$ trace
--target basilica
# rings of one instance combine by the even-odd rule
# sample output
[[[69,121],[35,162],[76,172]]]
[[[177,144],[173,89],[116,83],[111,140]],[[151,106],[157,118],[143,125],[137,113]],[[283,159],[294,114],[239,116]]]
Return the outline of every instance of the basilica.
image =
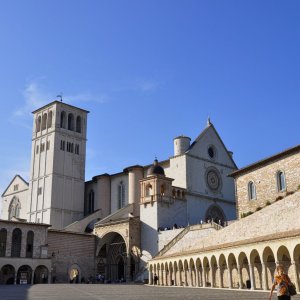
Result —
[[[88,126],[88,111],[59,101],[54,101],[33,112],[34,124],[32,134],[31,164],[29,181],[16,174],[2,195],[2,212],[0,222],[0,283],[83,282],[100,274],[106,282],[141,281],[152,285],[155,273],[158,285],[171,285],[205,287],[269,289],[276,263],[284,262],[299,289],[300,225],[296,216],[300,209],[299,200],[300,146],[293,147],[239,170],[233,159],[233,153],[227,149],[212,122],[208,118],[206,126],[195,139],[181,135],[173,139],[174,152],[166,159],[143,165],[125,166],[120,172],[113,174],[97,174],[89,181],[85,181],[86,141]],[[290,218],[296,218],[282,226],[277,226],[273,219],[278,213],[279,208],[286,214],[293,210]],[[270,226],[265,226],[267,217]],[[286,238],[286,242],[281,242],[282,238]]]

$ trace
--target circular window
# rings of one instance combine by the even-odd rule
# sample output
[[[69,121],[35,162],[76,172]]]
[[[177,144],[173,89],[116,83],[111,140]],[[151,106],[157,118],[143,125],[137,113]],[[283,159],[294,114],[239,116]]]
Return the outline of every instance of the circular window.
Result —
[[[211,145],[208,149],[208,154],[210,158],[214,158],[215,156],[215,151],[213,147]]]
[[[208,185],[212,190],[216,190],[218,189],[220,184],[219,181],[220,181],[218,176],[216,172],[212,170],[207,173],[207,181]]]
[[[222,186],[222,180],[219,172],[216,168],[212,167],[209,167],[206,172],[205,175],[205,180],[208,187],[212,192],[218,192],[221,190]]]

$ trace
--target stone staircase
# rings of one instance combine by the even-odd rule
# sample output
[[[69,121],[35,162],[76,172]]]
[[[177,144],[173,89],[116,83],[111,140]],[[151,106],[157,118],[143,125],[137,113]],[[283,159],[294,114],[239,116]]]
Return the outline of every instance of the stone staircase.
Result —
[[[214,222],[213,222],[206,224],[202,224],[192,225],[188,226],[177,235],[159,251],[155,256],[156,257],[162,256],[163,255],[168,252],[169,252],[170,249],[176,245],[178,245],[179,241],[183,239],[186,235],[187,236],[190,231],[208,230],[207,234],[208,233],[210,233],[212,231],[219,230],[223,227],[218,224]],[[201,236],[206,236],[206,234],[204,235],[202,234]]]

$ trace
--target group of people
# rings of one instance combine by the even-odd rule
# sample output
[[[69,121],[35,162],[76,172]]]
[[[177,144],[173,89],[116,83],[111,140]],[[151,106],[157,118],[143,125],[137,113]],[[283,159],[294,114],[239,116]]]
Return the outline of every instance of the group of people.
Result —
[[[158,228],[158,232],[163,231],[172,230],[176,229],[185,228],[184,226],[177,225],[176,223],[171,227],[160,227]]]

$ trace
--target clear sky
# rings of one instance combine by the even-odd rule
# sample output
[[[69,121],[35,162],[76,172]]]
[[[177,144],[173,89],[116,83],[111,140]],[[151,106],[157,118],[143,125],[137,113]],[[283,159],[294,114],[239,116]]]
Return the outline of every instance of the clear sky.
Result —
[[[106,0],[48,0],[1,0],[0,5],[0,127],[2,141],[0,151],[0,193],[17,173],[29,180],[32,120],[31,111],[43,104],[52,101],[61,91],[65,102],[89,110],[86,173],[86,179],[105,172],[115,173],[130,165],[151,163],[156,155],[160,161],[173,155],[173,138],[181,134],[189,135],[194,140],[204,128],[209,115],[229,151],[233,150],[236,163],[241,167],[299,143],[300,55],[300,1],[252,1],[150,0]]]

